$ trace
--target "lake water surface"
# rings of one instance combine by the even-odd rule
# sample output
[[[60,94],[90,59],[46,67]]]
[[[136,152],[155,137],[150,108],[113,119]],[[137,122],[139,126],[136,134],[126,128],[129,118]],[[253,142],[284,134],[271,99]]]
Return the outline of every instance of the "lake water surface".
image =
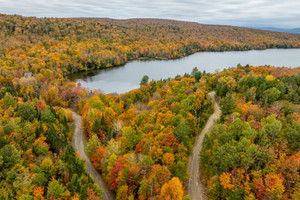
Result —
[[[71,81],[80,82],[81,86],[91,90],[98,89],[105,93],[123,93],[139,87],[139,83],[144,75],[149,75],[149,80],[157,80],[172,77],[186,73],[190,73],[194,67],[198,67],[199,71],[204,71],[212,73],[229,67],[235,67],[239,64],[244,65],[248,64],[256,66],[269,65],[279,67],[285,66],[286,67],[300,67],[300,49],[268,49],[266,50],[236,51],[222,52],[201,52],[182,58],[174,60],[132,61],[123,66],[101,70],[98,70],[73,74],[68,77]]]

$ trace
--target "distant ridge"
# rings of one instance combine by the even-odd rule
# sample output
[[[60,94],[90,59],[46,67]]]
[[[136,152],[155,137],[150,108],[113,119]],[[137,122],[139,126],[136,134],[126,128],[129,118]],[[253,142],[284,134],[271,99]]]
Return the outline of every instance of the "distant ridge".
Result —
[[[109,23],[112,23],[120,25],[133,25],[137,24],[144,25],[161,25],[188,26],[188,25],[193,26],[207,26],[226,27],[230,27],[237,28],[237,26],[229,25],[208,24],[204,24],[199,22],[195,22],[178,20],[168,19],[148,18],[135,18],[123,19],[103,18],[73,18],[76,19],[91,21],[97,21]],[[272,31],[285,33],[300,34],[300,28],[286,29],[282,28],[270,27],[240,27],[242,28],[246,28],[262,30]]]
[[[253,27],[257,29],[272,31],[281,32],[283,32],[295,34],[300,34],[300,28],[286,29],[282,28],[270,27]]]
[[[124,25],[143,24],[144,25],[190,25],[199,26],[216,26],[231,27],[235,27],[237,26],[226,25],[208,24],[204,24],[199,22],[195,22],[178,20],[168,19],[148,18],[135,18],[123,19],[103,18],[74,18],[77,19],[92,21],[99,21],[103,22],[119,24]],[[285,33],[300,34],[300,28],[286,29],[282,28],[270,27],[243,27],[241,28],[246,28],[263,30],[279,32]]]
[[[296,29],[292,29],[291,28],[290,33],[300,34],[300,28],[294,28]]]

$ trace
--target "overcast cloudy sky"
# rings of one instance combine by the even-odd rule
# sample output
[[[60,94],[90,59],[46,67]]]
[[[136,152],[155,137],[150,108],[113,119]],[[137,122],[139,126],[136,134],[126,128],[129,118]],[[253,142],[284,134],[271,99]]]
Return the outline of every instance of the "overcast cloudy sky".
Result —
[[[182,20],[213,24],[225,24],[241,26],[260,26],[285,27],[287,28],[300,27],[300,0],[125,0],[35,0],[0,0],[0,13],[11,14],[18,14],[27,16],[48,17],[98,17],[123,18],[162,18]]]

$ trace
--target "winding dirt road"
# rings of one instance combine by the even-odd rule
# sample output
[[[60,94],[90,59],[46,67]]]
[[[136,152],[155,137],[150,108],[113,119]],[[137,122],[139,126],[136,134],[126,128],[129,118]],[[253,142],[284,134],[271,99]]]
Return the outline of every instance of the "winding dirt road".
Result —
[[[205,134],[209,134],[214,124],[215,125],[216,124],[216,120],[221,116],[221,112],[220,107],[217,101],[216,100],[216,92],[212,92],[208,95],[213,99],[214,105],[214,113],[211,115],[202,131],[201,132],[197,137],[192,151],[189,157],[189,161],[188,170],[190,174],[188,193],[191,199],[192,200],[206,200],[207,198],[206,193],[205,195],[204,187],[201,181],[200,168],[200,159],[199,154],[202,148],[202,144]]]
[[[72,140],[72,144],[75,150],[75,151],[79,152],[81,158],[85,160],[87,172],[92,176],[95,182],[99,185],[103,192],[103,199],[106,200],[112,200],[114,199],[112,194],[106,185],[102,178],[98,172],[93,166],[85,152],[84,148],[84,144],[86,140],[85,136],[82,131],[81,126],[81,116],[74,112],[72,112],[73,114],[73,118],[75,125],[75,129],[74,134]]]

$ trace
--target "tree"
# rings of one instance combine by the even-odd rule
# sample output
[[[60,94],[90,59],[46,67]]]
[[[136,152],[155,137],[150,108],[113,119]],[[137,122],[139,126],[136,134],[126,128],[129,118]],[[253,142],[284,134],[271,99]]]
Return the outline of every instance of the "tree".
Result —
[[[181,144],[181,142],[184,142],[185,146],[186,144],[186,138],[187,140],[186,136],[189,135],[190,130],[188,126],[187,121],[186,119],[181,119],[179,123],[176,127],[173,132],[175,137]]]
[[[295,185],[295,189],[294,187],[293,191],[291,195],[292,199],[299,199],[300,197],[300,182],[299,182]]]
[[[148,179],[144,176],[141,182],[140,181],[140,186],[138,191],[139,197],[137,197],[141,200],[144,200],[149,198],[151,195],[152,189],[153,189],[150,180]]]
[[[266,194],[269,198],[270,199],[281,199],[283,194],[285,190],[283,185],[283,181],[282,177],[279,176],[281,175],[273,174],[267,174],[266,178],[265,179],[265,185]]]
[[[279,97],[280,97],[281,93],[277,88],[274,87],[269,89],[265,91],[264,92],[264,105],[269,105],[276,101]]]
[[[232,123],[230,126],[229,130],[232,134],[233,132],[234,138],[237,142],[240,138],[242,134],[243,125],[242,121],[238,118],[236,118]]]
[[[59,105],[60,101],[59,97],[59,93],[58,88],[53,86],[54,87],[50,87],[46,93],[45,96],[46,101],[51,104],[54,105]]]
[[[173,177],[168,183],[166,183],[162,186],[161,193],[160,192],[161,197],[162,197],[167,200],[181,200],[184,194],[183,187],[181,182],[177,177]]]
[[[33,194],[34,196],[34,200],[43,200],[44,198],[44,187],[36,187],[34,190]]]
[[[200,77],[201,79],[202,74],[198,69],[196,66],[195,69],[194,67],[191,73],[191,75],[195,77],[197,83],[198,81],[199,83]]]
[[[171,153],[165,153],[163,156],[162,162],[167,166],[170,167],[174,162],[174,155]]]
[[[117,180],[119,176],[120,172],[123,168],[121,164],[119,163],[121,162],[116,162],[116,157],[113,153],[110,157],[109,166],[112,166],[109,180],[109,184],[111,189],[116,189],[118,187],[118,183]],[[113,164],[114,163],[116,164]]]
[[[101,124],[98,118],[95,118],[94,121],[93,128],[92,129],[94,133],[98,133],[101,127]]]
[[[105,156],[105,151],[106,149],[102,147],[100,147],[92,154],[92,152],[89,153],[93,155],[91,156],[91,160],[93,164],[94,167],[98,170],[102,170],[102,165],[101,167],[103,157]]]
[[[266,78],[265,78],[267,82],[271,82],[275,80],[274,76],[270,75],[267,75]]]
[[[15,124],[12,122],[10,122],[4,126],[3,129],[3,130],[6,135],[10,135],[14,130],[15,128]]]
[[[5,93],[5,95],[3,99],[3,104],[4,108],[10,108],[8,107],[12,106],[16,104],[16,101],[10,93]]]
[[[161,160],[163,152],[161,148],[157,146],[153,146],[150,150],[148,154],[149,154],[154,162],[157,162]]]
[[[182,200],[190,200],[192,199],[188,196],[190,195],[186,195],[184,196],[183,196]]]
[[[53,123],[55,121],[55,117],[54,115],[49,108],[45,108],[41,113],[41,122],[49,123]]]
[[[126,200],[125,199],[127,200],[128,198],[128,186],[126,185],[124,185],[119,188],[117,193],[116,200],[124,200],[122,199]]]
[[[199,72],[198,68],[196,67],[194,67],[191,73],[192,76],[195,76],[197,72]]]
[[[221,109],[225,116],[226,115],[231,113],[233,109],[235,104],[235,100],[233,98],[231,93],[228,93],[225,98],[221,101]]]
[[[220,176],[220,178],[219,176],[221,186],[225,189],[233,190],[232,189],[234,188],[234,184],[233,186],[231,179],[231,175],[232,174],[228,173],[223,172]]]
[[[236,141],[231,141],[221,146],[215,150],[213,154],[211,159],[212,163],[212,169],[214,169],[217,171],[214,173],[219,173],[224,172],[237,167],[240,159],[240,154],[239,154]]]
[[[140,83],[141,86],[147,83],[148,83],[149,77],[146,75],[144,75]]]
[[[200,82],[198,81],[200,80],[202,76],[201,72],[196,72],[195,76],[196,82]]]
[[[248,73],[250,72],[250,67],[248,63],[245,67],[245,72]]]
[[[260,179],[256,181],[255,186],[254,186],[256,191],[256,195],[259,200],[262,200],[264,196],[266,191],[265,190],[265,185],[263,181],[263,178],[260,178]]]
[[[2,167],[4,160],[3,162],[3,158],[1,154],[0,155],[0,168]]]
[[[193,110],[193,106],[195,99],[195,95],[191,94],[187,97],[188,98],[183,99],[181,103],[183,110],[184,108],[186,112],[192,111]]]
[[[254,144],[249,145],[251,146],[246,147],[246,151],[241,155],[241,163],[244,167],[246,171],[246,174],[250,168],[253,166],[256,161],[256,159],[255,159],[259,151],[258,146]]]
[[[27,121],[25,123],[21,124],[21,123],[16,126],[16,132],[17,132],[21,133],[25,141],[30,142],[28,143],[32,143],[34,140],[36,136],[36,131],[35,124],[33,123],[31,123]]]
[[[2,165],[0,165],[1,168],[3,168],[7,169],[12,167],[16,164],[20,162],[21,157],[21,153],[18,151],[14,145],[7,144],[0,150],[0,154],[2,157]]]
[[[57,181],[57,180],[53,178],[51,182],[49,184],[47,188],[47,198],[56,199],[64,197],[67,193],[67,192],[64,186]]]
[[[280,172],[282,174],[285,188],[288,190],[293,189],[291,188],[296,188],[296,185],[300,183],[300,176],[299,172],[300,168],[300,151],[294,155],[291,156],[282,161],[282,166]]]
[[[140,139],[141,139],[139,134],[133,129],[129,126],[130,127],[124,127],[122,130],[124,138],[125,136],[128,140],[128,142],[130,146],[130,149],[132,149],[139,143]]]
[[[104,107],[104,104],[101,100],[99,96],[94,96],[88,99],[88,105],[92,108],[96,108],[100,110]]]
[[[101,143],[97,135],[95,134],[94,133],[88,141],[86,147],[86,153],[90,156],[92,156],[101,145]]]
[[[282,123],[278,120],[276,119],[276,115],[273,114],[273,115],[268,116],[268,117],[263,123],[264,126],[263,127],[261,130],[261,132],[264,136],[265,133],[270,139],[272,143],[276,141],[275,140],[279,135],[281,131],[282,127]]]
[[[151,173],[153,180],[161,186],[166,183],[167,183],[167,182],[170,178],[171,174],[167,167],[165,166],[155,165],[152,167],[152,171]]]
[[[17,115],[19,116],[24,120],[33,120],[36,116],[36,111],[34,107],[31,103],[22,103],[18,106]]]
[[[35,174],[34,175],[34,179],[33,177],[32,183],[36,186],[45,186],[48,181],[48,179],[45,175],[45,173],[37,173]]]
[[[185,182],[188,180],[189,176],[186,169],[187,167],[188,161],[187,159],[183,159],[173,163],[173,165],[172,165],[170,170],[171,170],[173,176],[176,177],[181,178],[179,179]]]
[[[227,94],[228,94],[228,89],[229,91],[228,86],[226,83],[218,83],[216,88],[217,94],[218,96],[223,97]]]
[[[87,196],[86,200],[99,200],[104,199],[100,197],[102,197],[102,191],[98,192],[99,194],[96,193],[93,189],[89,188],[87,188]]]
[[[290,147],[294,152],[298,152],[300,149],[300,124],[298,123],[296,123],[291,126],[293,127],[289,127],[286,131],[286,135],[285,136],[287,139],[289,143]]]
[[[44,159],[41,164],[40,167],[43,173],[45,173],[46,177],[48,177],[48,178],[55,174],[56,169],[57,168],[53,167],[53,162],[51,158],[48,157]]]
[[[162,141],[162,143],[161,141],[162,146],[167,147],[171,147],[175,150],[176,150],[179,144],[177,139],[175,137],[173,133],[170,133],[166,135]]]
[[[45,142],[46,138],[44,137],[40,137],[34,141],[33,152],[34,152],[36,156],[43,155],[47,155],[49,150],[49,144],[48,144]]]

